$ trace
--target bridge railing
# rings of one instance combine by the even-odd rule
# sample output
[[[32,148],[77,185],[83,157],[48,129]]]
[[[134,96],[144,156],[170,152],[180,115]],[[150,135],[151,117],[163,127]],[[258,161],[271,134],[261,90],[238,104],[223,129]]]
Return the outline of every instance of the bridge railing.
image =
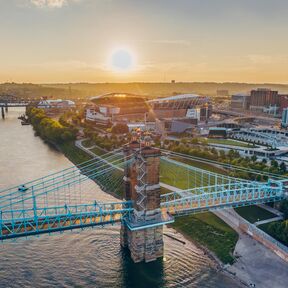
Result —
[[[69,229],[82,228],[108,223],[112,223],[116,221],[120,221],[123,217],[128,217],[133,210],[131,201],[127,201],[123,202],[103,203],[98,203],[79,205],[67,205],[45,208],[39,208],[35,206],[32,208],[24,210],[0,211],[0,240],[36,234],[45,233],[56,231],[61,231]]]
[[[203,210],[207,210],[216,207],[231,207],[258,203],[269,202],[275,200],[281,200],[284,196],[284,192],[281,183],[277,186],[273,186],[273,184],[268,184],[250,183],[250,185],[246,184],[241,187],[234,186],[229,190],[224,188],[221,192],[215,185],[215,191],[210,193],[198,193],[196,189],[192,189],[193,193],[190,191],[191,195],[183,194],[186,197],[181,197],[178,192],[174,192],[162,195],[161,198],[161,207],[170,210],[174,213],[180,212],[186,210],[192,210],[196,211]]]
[[[255,225],[251,223],[239,215],[234,211],[229,209],[230,210],[226,210],[224,215],[227,217],[231,214],[232,217],[237,219],[239,222],[238,228],[242,224],[246,225],[248,229],[245,232],[251,235],[251,233],[254,235],[259,236],[268,241],[272,243],[277,247],[282,250],[287,254],[288,254],[288,247],[277,240],[259,228]]]

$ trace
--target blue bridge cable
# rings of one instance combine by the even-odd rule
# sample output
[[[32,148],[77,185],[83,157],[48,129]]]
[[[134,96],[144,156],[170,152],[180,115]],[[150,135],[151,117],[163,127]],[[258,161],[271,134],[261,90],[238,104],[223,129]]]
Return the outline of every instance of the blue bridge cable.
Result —
[[[105,163],[90,170],[84,174],[82,174],[82,178],[80,179],[74,180],[74,179],[79,177],[79,173],[75,176],[65,179],[65,181],[60,181],[56,183],[57,184],[63,184],[60,186],[56,186],[56,189],[59,189],[69,185],[75,184],[75,183],[84,181],[90,178],[94,178],[100,175],[104,174],[108,172],[116,169],[115,167],[116,163],[118,166],[119,159],[115,160],[110,163],[109,164]],[[43,195],[54,190],[55,189],[55,183],[54,185],[45,186],[44,188],[46,189],[50,187],[52,187],[52,189],[36,194],[33,196],[38,196]],[[1,200],[1,197],[0,200],[0,207],[4,208],[1,205],[4,202],[11,201],[19,198],[20,195],[21,199],[23,197],[23,192],[21,192],[22,194],[18,195],[17,197]],[[43,191],[43,189],[39,188],[31,191],[35,194],[38,191]],[[24,200],[30,199],[32,196],[32,194],[29,198],[25,198]],[[11,205],[7,203],[4,207],[9,206]],[[112,166],[110,165],[114,165],[114,167]],[[13,203],[14,204],[18,202]]]
[[[226,168],[233,168],[233,169],[258,175],[264,175],[269,177],[273,177],[281,179],[285,179],[288,177],[287,176],[263,171],[255,169],[247,168],[230,164],[216,161],[208,159],[204,159],[199,157],[193,156],[186,154],[179,153],[164,149],[161,149],[161,151],[168,155],[179,157],[181,158],[194,160],[198,162],[205,163],[209,163],[214,164],[225,167]]]
[[[34,193],[40,190],[41,191],[42,191],[52,186],[53,187],[55,187],[55,184],[64,183],[62,182],[68,181],[74,178],[79,177],[79,174],[75,174],[77,175],[73,175],[73,177],[65,178],[64,181],[62,180],[55,183],[55,181],[50,185],[42,187],[37,188],[39,189],[35,189],[34,188],[34,186],[29,187],[32,188],[34,189],[34,191]],[[21,192],[17,191],[18,196],[13,198],[11,198],[12,195],[16,194],[14,193],[5,195],[0,198],[0,203],[2,203],[6,200],[5,197],[10,197],[8,200],[16,199],[23,196],[23,192]],[[105,163],[104,165],[95,167],[92,169],[91,169],[84,174],[84,176],[88,176],[89,177],[93,171],[101,169],[102,167],[106,167],[109,166]],[[110,163],[113,165],[114,163],[120,161],[118,160],[115,161]],[[69,182],[65,184],[70,186],[71,182]],[[35,186],[38,187],[39,185]],[[4,200],[1,199],[5,198],[4,199]],[[112,168],[113,170],[113,167]],[[79,170],[78,171],[79,173]]]
[[[40,185],[43,185],[43,183],[48,183],[52,181],[55,182],[55,179],[61,178],[71,175],[69,174],[79,173],[80,170],[80,173],[89,167],[96,165],[99,163],[103,163],[105,159],[107,165],[108,161],[112,161],[111,157],[112,159],[116,155],[112,155],[107,158],[97,160],[95,163],[95,159],[96,158],[89,160],[89,162],[94,161],[94,162],[87,164],[89,165],[84,165],[71,167],[55,173],[45,177],[32,181],[25,183],[25,187],[29,188],[33,186],[34,187],[36,187]],[[0,199],[5,197],[10,196],[15,193],[16,194],[20,193],[19,192],[18,190],[19,186],[14,187],[9,189],[5,189],[0,192]],[[51,176],[52,175],[56,175],[56,177],[51,178]],[[8,192],[12,190],[13,188],[14,190],[15,191],[8,193],[7,192]],[[50,177],[50,178],[45,181],[44,180],[48,177]],[[36,183],[32,186],[31,183]],[[38,183],[40,180],[42,180],[42,182]],[[2,192],[6,192],[7,193],[5,194]],[[71,171],[70,172],[71,169],[75,169]]]
[[[46,180],[48,178],[54,179],[56,174],[61,174],[61,175],[65,172],[70,170],[81,169],[89,166],[90,165],[86,165],[90,163],[92,165],[96,163],[95,160],[95,159],[99,161],[97,162],[103,161],[105,158],[103,158],[107,156],[112,153],[114,153],[112,155],[106,158],[108,159],[109,159],[109,157],[115,157],[115,152],[119,151],[122,149],[117,149],[113,151],[111,151],[109,152],[101,156],[102,157],[97,156],[88,160],[77,165],[74,165],[67,168],[53,173],[46,176],[30,181],[23,184],[28,186],[28,185],[32,186],[33,183],[41,181],[41,183]],[[0,190],[0,194],[7,191],[8,190],[17,190],[19,186],[15,186],[8,189],[6,189]]]
[[[17,201],[15,201],[11,204],[12,203],[7,203],[6,205],[2,205],[1,208],[2,209],[13,206],[18,203],[24,203],[25,201],[33,199],[33,197],[37,198],[37,197],[45,195],[50,192],[55,190],[55,188],[53,188],[51,189],[37,194],[33,196],[33,195],[21,199]],[[89,179],[89,177],[93,179],[94,177],[95,179],[98,175],[102,175],[105,173],[113,170],[115,168],[107,168],[101,171],[98,171],[92,174],[89,174],[87,177],[83,177],[80,182],[81,182],[85,181]],[[79,180],[75,180],[75,181],[69,183],[70,185],[75,183],[79,182]],[[63,187],[67,186],[67,184],[64,184]],[[59,187],[56,188],[58,189],[62,188],[61,186]]]

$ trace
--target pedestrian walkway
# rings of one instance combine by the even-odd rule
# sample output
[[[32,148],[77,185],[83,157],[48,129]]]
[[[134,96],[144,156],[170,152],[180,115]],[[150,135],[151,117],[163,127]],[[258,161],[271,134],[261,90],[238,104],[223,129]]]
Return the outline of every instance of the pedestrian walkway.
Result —
[[[283,220],[283,216],[278,216],[276,217],[275,217],[268,219],[255,222],[254,225],[259,226],[259,225],[266,224],[272,222]]]

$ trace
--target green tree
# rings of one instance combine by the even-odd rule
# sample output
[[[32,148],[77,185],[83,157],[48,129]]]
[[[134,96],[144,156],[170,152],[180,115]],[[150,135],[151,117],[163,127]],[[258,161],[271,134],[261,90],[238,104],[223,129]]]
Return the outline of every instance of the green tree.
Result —
[[[255,155],[254,154],[251,158],[252,161],[255,162],[257,161],[257,156]]]
[[[287,171],[287,168],[285,163],[283,162],[281,162],[280,167],[279,167],[281,172],[284,173]]]
[[[129,132],[129,128],[128,128],[127,124],[122,123],[118,123],[112,127],[112,133],[117,134],[124,134]]]
[[[288,200],[283,200],[280,205],[280,211],[283,212],[285,220],[286,219],[288,219]]]

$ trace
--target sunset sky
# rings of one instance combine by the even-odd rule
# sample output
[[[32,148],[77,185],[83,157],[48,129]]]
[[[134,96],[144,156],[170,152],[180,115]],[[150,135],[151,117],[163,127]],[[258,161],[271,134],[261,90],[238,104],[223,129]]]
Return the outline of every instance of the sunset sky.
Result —
[[[146,81],[160,82],[173,80],[180,81],[218,81],[288,83],[288,0],[282,0],[0,0],[0,83],[5,81],[42,83],[63,82],[113,82]]]

